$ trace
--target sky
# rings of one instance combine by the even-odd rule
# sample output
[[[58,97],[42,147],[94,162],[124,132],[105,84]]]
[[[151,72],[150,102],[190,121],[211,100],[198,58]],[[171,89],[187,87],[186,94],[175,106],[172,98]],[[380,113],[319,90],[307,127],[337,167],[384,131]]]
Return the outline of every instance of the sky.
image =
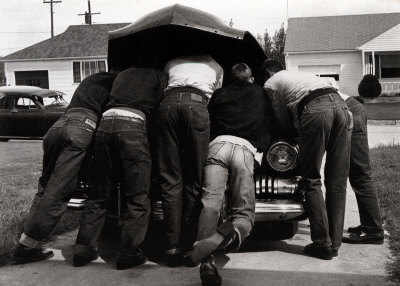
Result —
[[[297,17],[322,16],[356,14],[400,12],[400,0],[269,0],[91,0],[92,12],[101,12],[97,15],[93,15],[93,23],[101,24],[106,23],[133,22],[139,18],[155,10],[178,3],[205,11],[215,15],[228,24],[232,18],[234,27],[240,29],[249,31],[255,36],[262,34],[267,30],[272,35],[288,18]],[[50,22],[50,5],[42,2],[45,0],[2,0],[0,4],[0,56],[4,56],[49,38],[51,29]],[[65,31],[69,25],[75,25],[84,24],[84,17],[77,15],[87,11],[88,0],[60,0],[63,2],[54,4],[54,30],[55,36]]]

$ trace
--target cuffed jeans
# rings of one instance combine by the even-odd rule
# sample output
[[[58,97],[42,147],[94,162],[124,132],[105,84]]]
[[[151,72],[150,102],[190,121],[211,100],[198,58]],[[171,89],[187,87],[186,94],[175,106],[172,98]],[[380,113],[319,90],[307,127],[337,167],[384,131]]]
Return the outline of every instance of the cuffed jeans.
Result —
[[[340,248],[343,232],[346,196],[346,187],[349,169],[350,155],[351,125],[351,116],[345,103],[338,94],[333,93],[319,96],[306,105],[300,117],[300,156],[299,163],[301,177],[300,188],[305,191],[305,207],[309,217],[311,232],[311,238],[313,242],[323,246],[331,246],[336,249]],[[325,176],[326,198],[324,202],[321,186],[321,177],[320,172],[322,160],[326,150]]]
[[[75,190],[81,165],[85,157],[92,140],[92,136],[95,130],[97,122],[97,116],[93,111],[83,108],[70,108],[48,131],[43,140],[43,169],[42,174],[39,180],[38,191],[33,201],[28,217],[25,222],[24,229],[20,242],[29,247],[39,247],[41,243],[47,241],[51,233],[59,220],[66,210],[71,193]]]
[[[204,164],[207,157],[209,138],[209,118],[206,99],[201,95],[187,91],[171,91],[162,101],[159,108],[159,133],[157,145],[158,160],[160,175],[160,186],[163,205],[167,239],[166,244],[168,249],[186,248],[190,247],[196,238],[197,222],[200,209],[200,194]]]
[[[224,200],[226,190],[229,187],[228,193],[226,194],[228,210],[228,218],[239,233],[241,242],[249,235],[253,227],[255,218],[255,187],[253,175],[254,175],[254,156],[246,147],[228,142],[216,142],[210,146],[205,168],[201,202],[203,207],[200,215],[197,240],[201,240],[210,236],[216,232]]]
[[[102,119],[95,136],[94,147],[94,163],[93,176],[94,187],[89,194],[88,202],[81,219],[80,227],[76,243],[80,245],[89,246],[95,248],[105,220],[106,208],[105,204],[111,192],[115,190],[116,183],[120,182],[122,198],[125,203],[121,207],[122,228],[121,233],[121,251],[128,252],[134,252],[143,242],[148,228],[150,209],[149,195],[151,171],[151,158],[149,150],[149,146],[145,124],[142,120],[129,117],[109,116]]]
[[[364,108],[362,104],[352,97],[350,97],[345,101],[353,115],[354,124],[351,139],[351,145],[350,166],[349,177],[350,183],[355,193],[359,211],[361,225],[366,233],[383,233],[381,213],[380,210],[375,186],[371,176],[367,128],[367,116]]]

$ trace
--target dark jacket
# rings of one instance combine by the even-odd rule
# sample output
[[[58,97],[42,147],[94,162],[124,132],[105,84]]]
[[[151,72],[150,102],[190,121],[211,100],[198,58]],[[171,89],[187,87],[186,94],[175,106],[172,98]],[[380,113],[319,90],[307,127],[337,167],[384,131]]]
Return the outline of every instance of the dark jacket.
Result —
[[[110,100],[106,108],[109,109],[115,107],[125,107],[137,109],[145,113],[146,116],[150,116],[151,112],[158,106],[163,94],[163,91],[167,83],[167,75],[160,71],[148,68],[129,68],[119,73],[114,82],[112,87]]]
[[[246,82],[234,82],[227,86],[216,90],[212,96],[208,106],[210,117],[210,122],[211,140],[220,135],[231,135],[243,138],[247,140],[260,151],[266,151],[270,143],[270,125],[271,105],[264,93],[263,88],[257,85]]]
[[[117,73],[101,72],[89,76],[84,79],[79,85],[75,91],[67,109],[80,107],[89,109],[93,111],[100,117],[104,110],[107,103],[108,103],[113,82],[116,77]]]

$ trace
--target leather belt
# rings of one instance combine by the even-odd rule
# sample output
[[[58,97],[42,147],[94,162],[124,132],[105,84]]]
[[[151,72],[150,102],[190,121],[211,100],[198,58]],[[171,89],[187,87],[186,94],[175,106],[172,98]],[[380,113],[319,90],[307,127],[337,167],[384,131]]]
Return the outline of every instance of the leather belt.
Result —
[[[297,113],[299,119],[306,105],[313,100],[319,97],[324,95],[333,93],[337,93],[337,90],[329,87],[330,88],[325,88],[317,89],[312,91],[300,101],[297,107]]]
[[[191,100],[195,100],[193,101],[208,103],[209,99],[205,94],[204,92],[196,88],[188,86],[184,86],[180,87],[174,87],[165,91],[165,97],[169,96],[170,95],[176,95],[181,98],[183,94],[184,95],[190,95]]]

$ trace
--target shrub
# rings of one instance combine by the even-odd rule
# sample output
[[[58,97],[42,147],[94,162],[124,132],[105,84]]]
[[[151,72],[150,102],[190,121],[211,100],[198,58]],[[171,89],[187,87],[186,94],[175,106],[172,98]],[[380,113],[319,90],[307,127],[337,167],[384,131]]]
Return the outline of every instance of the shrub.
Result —
[[[381,85],[378,79],[375,75],[368,74],[363,77],[363,78],[359,84],[358,88],[358,92],[361,97],[366,97],[371,98],[378,97],[381,93],[382,90]]]

